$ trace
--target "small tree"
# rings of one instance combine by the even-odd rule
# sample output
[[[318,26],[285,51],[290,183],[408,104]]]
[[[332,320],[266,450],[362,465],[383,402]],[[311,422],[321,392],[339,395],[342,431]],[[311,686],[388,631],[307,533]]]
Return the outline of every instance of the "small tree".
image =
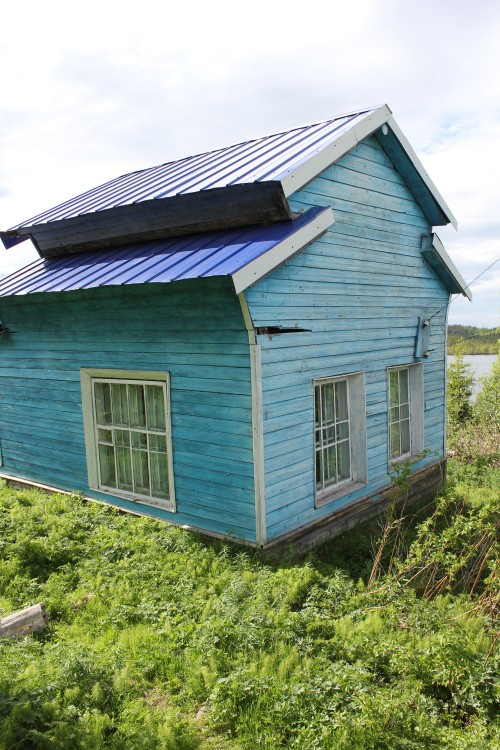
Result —
[[[473,417],[473,411],[471,399],[473,391],[474,381],[473,370],[471,366],[463,361],[463,357],[461,351],[457,348],[454,360],[448,367],[447,406],[447,415],[448,425],[451,430],[464,425]]]
[[[481,378],[482,387],[477,397],[474,407],[474,413],[479,423],[485,427],[493,429],[500,438],[500,351],[490,373],[490,374]]]

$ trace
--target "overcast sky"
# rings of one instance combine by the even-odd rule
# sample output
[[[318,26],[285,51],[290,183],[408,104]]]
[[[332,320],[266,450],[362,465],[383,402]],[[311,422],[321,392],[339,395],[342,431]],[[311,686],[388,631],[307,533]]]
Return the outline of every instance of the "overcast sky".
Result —
[[[436,230],[468,283],[500,256],[500,4],[497,0],[407,0],[380,0],[293,2],[174,2],[143,0],[139,3],[88,0],[80,4],[47,0],[43,3],[27,0],[2,10],[3,30],[0,51],[0,229],[4,229],[120,174],[373,105],[388,103],[397,121],[458,220],[459,232],[448,226]],[[500,261],[473,286],[474,303],[458,298],[450,307],[450,322],[500,326]],[[0,275],[4,275],[38,257],[28,241],[7,251],[0,248]]]

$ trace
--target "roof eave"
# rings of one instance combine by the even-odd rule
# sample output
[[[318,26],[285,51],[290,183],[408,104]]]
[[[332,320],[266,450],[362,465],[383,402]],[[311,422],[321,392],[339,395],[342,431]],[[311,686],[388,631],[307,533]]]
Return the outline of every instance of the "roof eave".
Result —
[[[435,233],[422,236],[422,253],[424,257],[450,293],[457,294],[461,294],[472,301],[472,294],[469,287],[463,278],[445,249],[439,237]]]
[[[422,164],[406,137],[401,130],[392,116],[387,119],[387,126],[391,130],[411,162],[416,171],[437,205],[445,218],[447,223],[451,223],[456,230],[458,226],[457,221],[454,215]]]
[[[164,198],[145,201],[36,225],[20,227],[0,234],[5,247],[11,247],[29,237],[33,242],[40,256],[46,258],[114,247],[131,243],[196,233],[228,229],[255,224],[264,224],[291,219],[292,213],[278,180],[236,185]]]

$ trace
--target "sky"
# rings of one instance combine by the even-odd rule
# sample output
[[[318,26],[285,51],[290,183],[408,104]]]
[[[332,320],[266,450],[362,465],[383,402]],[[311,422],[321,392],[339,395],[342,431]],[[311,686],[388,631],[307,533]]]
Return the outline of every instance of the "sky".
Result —
[[[500,3],[496,0],[405,0],[316,1],[312,3],[255,0],[245,4],[220,0],[183,2],[92,0],[77,5],[57,0],[26,1],[2,9],[3,31],[0,52],[0,229],[5,229],[120,174],[386,102],[457,219],[459,228],[437,227],[437,233],[468,284],[489,265],[499,261],[472,286],[473,304],[458,296],[450,306],[449,322],[500,327]],[[0,277],[38,258],[29,240],[7,251],[0,247]]]

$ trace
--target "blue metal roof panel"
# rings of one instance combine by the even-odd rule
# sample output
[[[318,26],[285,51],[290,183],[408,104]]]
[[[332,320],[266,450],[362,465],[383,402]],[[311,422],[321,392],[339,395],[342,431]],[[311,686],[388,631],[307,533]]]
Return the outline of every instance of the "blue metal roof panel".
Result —
[[[85,214],[153,199],[160,199],[229,185],[278,180],[354,126],[374,110],[368,109],[322,122],[305,126],[210,152],[190,157],[121,176],[25,221],[12,229],[69,218]]]
[[[193,235],[185,237],[139,243],[103,251],[89,252],[39,260],[5,278],[0,280],[0,296],[85,289],[111,285],[123,285],[158,282],[162,283],[180,280],[214,276],[231,275],[314,221],[326,209],[314,206],[293,221],[282,221],[266,227],[254,227]]]

